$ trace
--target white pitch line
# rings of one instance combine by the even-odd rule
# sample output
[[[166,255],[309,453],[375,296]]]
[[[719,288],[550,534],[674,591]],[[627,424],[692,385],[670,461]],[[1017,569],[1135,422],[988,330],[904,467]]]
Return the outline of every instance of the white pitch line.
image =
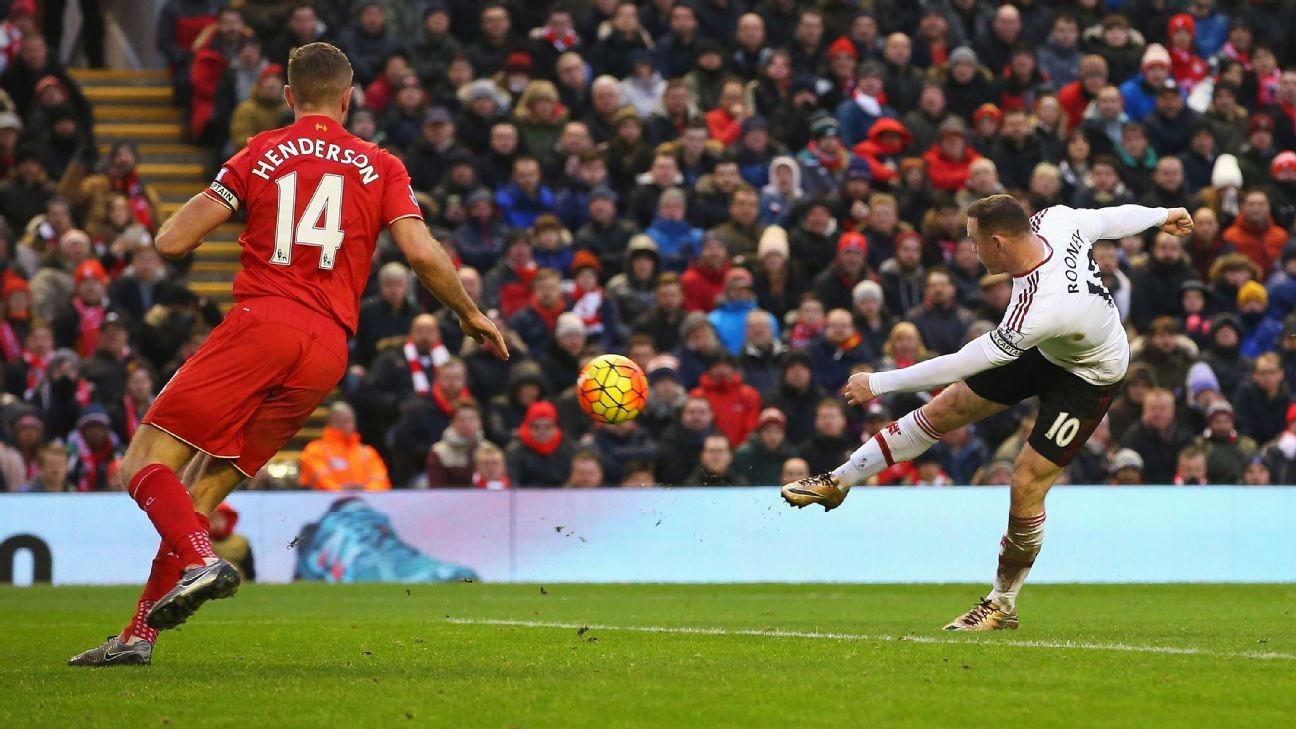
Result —
[[[1223,658],[1242,658],[1262,660],[1296,660],[1296,655],[1276,652],[1224,652],[1188,647],[1154,646],[1119,643],[1101,643],[1066,641],[1002,640],[984,643],[927,636],[894,636],[882,634],[861,634],[771,629],[765,630],[678,626],[628,626],[501,619],[450,618],[445,621],[452,624],[529,628],[580,629],[667,634],[758,637],[784,639],[829,640],[847,642],[910,642],[924,644],[968,646],[1000,646],[1062,650],[1108,651],[1176,655],[1190,655]]]

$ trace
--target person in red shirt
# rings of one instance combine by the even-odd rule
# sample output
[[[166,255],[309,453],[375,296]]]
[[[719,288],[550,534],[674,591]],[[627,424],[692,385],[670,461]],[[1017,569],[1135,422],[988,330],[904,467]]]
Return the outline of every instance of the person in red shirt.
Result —
[[[1068,129],[1073,129],[1079,125],[1089,104],[1108,83],[1109,71],[1107,61],[1103,56],[1092,54],[1083,57],[1079,63],[1079,79],[1062,86],[1058,93],[1058,100],[1066,113]]]
[[[1205,79],[1209,71],[1209,64],[1194,53],[1194,42],[1196,30],[1196,24],[1193,16],[1187,13],[1179,13],[1170,18],[1167,25],[1168,50],[1171,58],[1171,74],[1177,84],[1187,92],[1191,92],[1193,86]]]
[[[731,267],[727,247],[723,239],[713,232],[708,232],[704,238],[699,256],[688,268],[680,279],[684,292],[684,310],[689,311],[711,312],[715,307],[717,297],[724,291],[726,275]]]
[[[1288,239],[1287,233],[1273,222],[1268,196],[1263,190],[1253,189],[1244,194],[1240,213],[1231,226],[1224,231],[1223,240],[1256,263],[1266,277],[1273,273],[1280,258],[1281,252]]]
[[[712,410],[716,429],[726,437],[733,448],[741,445],[756,428],[761,408],[761,395],[755,388],[744,383],[742,373],[738,370],[735,357],[722,347],[717,346],[707,351],[703,356],[708,368],[701,376],[699,385],[690,392],[690,396],[708,400]]]
[[[254,474],[293,436],[346,372],[348,334],[355,333],[360,296],[369,277],[377,236],[385,226],[422,284],[458,316],[464,333],[507,358],[507,347],[495,326],[465,291],[444,249],[430,236],[413,195],[404,165],[389,153],[348,133],[343,125],[350,104],[353,72],[347,57],[333,45],[317,42],[301,46],[292,52],[284,95],[296,118],[290,126],[257,135],[221,169],[211,186],[188,201],[160,230],[155,245],[169,259],[187,255],[241,207],[247,220],[240,239],[242,267],[233,284],[235,307],[154,401],[122,460],[121,473],[130,493],[163,538],[134,617],[120,635],[71,659],[71,665],[147,664],[159,630],[178,627],[207,600],[232,596],[240,584],[237,570],[212,552],[207,518],[237,485]],[[193,484],[191,494],[177,476],[183,469]]]
[[[933,187],[938,190],[951,193],[960,190],[967,180],[970,164],[981,157],[969,144],[967,127],[960,118],[951,117],[940,124],[937,141],[921,156],[927,165],[928,176]]]

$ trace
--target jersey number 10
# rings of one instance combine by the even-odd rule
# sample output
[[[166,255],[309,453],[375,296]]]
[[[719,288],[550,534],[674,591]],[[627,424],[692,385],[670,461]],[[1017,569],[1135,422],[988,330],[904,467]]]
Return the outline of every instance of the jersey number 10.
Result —
[[[299,220],[294,220],[297,186],[297,172],[291,172],[276,179],[278,190],[278,203],[275,231],[275,248],[269,263],[284,266],[291,266],[293,245],[307,245],[321,248],[318,265],[319,269],[332,270],[344,238],[342,227],[343,176],[336,174],[323,174]]]

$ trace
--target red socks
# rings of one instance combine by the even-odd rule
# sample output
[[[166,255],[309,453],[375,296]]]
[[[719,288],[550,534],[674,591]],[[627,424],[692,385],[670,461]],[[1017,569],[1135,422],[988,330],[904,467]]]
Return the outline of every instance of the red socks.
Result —
[[[164,465],[155,463],[145,467],[136,474],[129,485],[129,493],[148,516],[165,544],[179,556],[182,567],[205,564],[205,559],[215,557],[207,530],[199,523],[189,494],[174,472]]]
[[[159,630],[147,626],[146,617],[152,606],[176,584],[184,570],[184,565],[166,542],[162,541],[155,556],[147,583],[139,599],[136,612],[119,637],[124,642],[134,638],[140,638],[151,643],[156,643]],[[205,515],[194,513],[200,527],[206,530],[209,526],[209,520]]]

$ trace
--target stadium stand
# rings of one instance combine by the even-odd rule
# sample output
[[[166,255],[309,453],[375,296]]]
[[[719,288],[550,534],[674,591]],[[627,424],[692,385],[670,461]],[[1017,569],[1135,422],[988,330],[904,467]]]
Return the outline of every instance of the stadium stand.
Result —
[[[1005,278],[986,275],[964,233],[964,210],[979,197],[1008,190],[1037,211],[1054,204],[1188,206],[1198,227],[1188,239],[1153,233],[1096,246],[1094,260],[1130,332],[1134,363],[1109,417],[1064,476],[1073,483],[1264,483],[1296,473],[1296,241],[1296,14],[1290,3],[1012,2],[961,0],[838,2],[671,0],[568,2],[257,2],[230,9],[223,0],[169,0],[158,20],[165,70],[62,69],[18,1],[0,29],[0,173],[4,393],[0,491],[59,490],[58,479],[42,471],[55,443],[68,453],[63,490],[118,489],[113,465],[154,395],[232,305],[231,281],[239,269],[238,221],[223,226],[187,261],[162,263],[150,235],[252,135],[289,119],[281,94],[285,61],[295,45],[325,39],[347,50],[358,75],[349,128],[403,158],[430,226],[460,265],[464,286],[489,308],[517,351],[503,364],[464,340],[453,317],[413,284],[390,240],[380,242],[347,377],[295,440],[252,484],[263,488],[327,482],[328,459],[310,458],[310,477],[297,475],[302,451],[379,454],[397,487],[473,485],[555,486],[576,481],[569,462],[667,485],[763,483],[793,458],[821,471],[887,422],[917,408],[930,394],[890,396],[862,411],[826,404],[851,372],[901,367],[953,350],[998,322],[1009,303]],[[1028,403],[948,436],[928,459],[883,473],[879,484],[1000,484],[1035,415]],[[624,352],[646,369],[653,389],[646,414],[630,425],[596,426],[577,407],[573,387],[581,363],[602,352]],[[324,428],[333,401],[352,405],[355,433]],[[477,474],[473,459],[505,452],[509,473]]]

